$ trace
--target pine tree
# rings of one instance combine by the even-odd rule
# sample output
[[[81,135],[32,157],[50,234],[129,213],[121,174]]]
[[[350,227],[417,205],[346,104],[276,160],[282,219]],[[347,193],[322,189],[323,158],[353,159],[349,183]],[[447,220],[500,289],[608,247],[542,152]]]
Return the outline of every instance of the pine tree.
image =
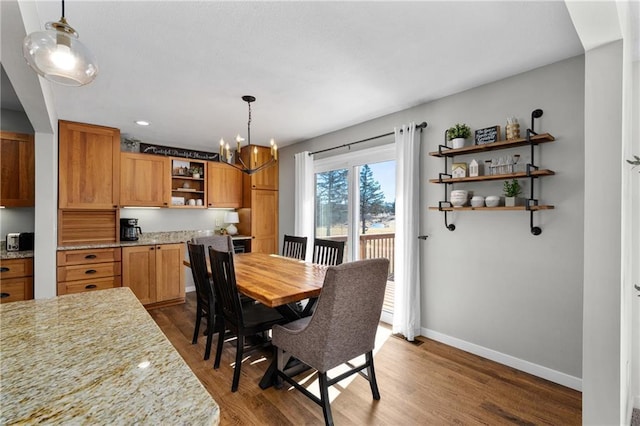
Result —
[[[366,216],[368,215],[381,213],[384,209],[385,205],[384,198],[384,194],[378,181],[374,179],[372,171],[368,165],[364,165],[361,169],[360,174],[360,217],[362,234],[364,234],[366,230],[365,221]]]
[[[316,227],[324,226],[326,230],[325,236],[331,235],[331,227],[337,223],[345,222],[347,217],[348,185],[347,179],[348,173],[348,169],[340,169],[317,174],[316,189]]]

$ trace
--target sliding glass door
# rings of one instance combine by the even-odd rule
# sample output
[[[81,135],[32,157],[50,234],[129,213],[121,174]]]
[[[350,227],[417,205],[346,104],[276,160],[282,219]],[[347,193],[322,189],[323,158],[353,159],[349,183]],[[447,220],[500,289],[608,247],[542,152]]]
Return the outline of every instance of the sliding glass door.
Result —
[[[332,240],[345,241],[345,261],[384,257],[389,259],[391,264],[384,311],[393,312],[393,273],[395,226],[395,162],[393,145],[390,145],[315,161],[315,237]]]

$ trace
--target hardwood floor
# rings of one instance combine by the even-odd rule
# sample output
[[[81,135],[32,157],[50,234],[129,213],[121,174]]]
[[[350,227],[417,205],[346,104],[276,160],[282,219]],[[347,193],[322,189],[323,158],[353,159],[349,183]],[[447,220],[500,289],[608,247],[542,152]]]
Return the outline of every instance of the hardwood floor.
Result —
[[[388,327],[380,325],[374,358],[381,400],[373,401],[367,380],[357,375],[338,383],[331,392],[333,417],[336,425],[427,425],[460,424],[581,425],[581,393],[422,337],[417,344],[392,336]],[[149,311],[156,322],[219,405],[221,410],[221,425],[320,425],[324,423],[321,408],[295,389],[260,389],[258,383],[271,359],[270,351],[255,353],[244,359],[238,392],[230,392],[235,349],[231,343],[225,345],[220,368],[216,371],[212,368],[216,342],[210,361],[202,361],[206,337],[202,335],[195,346],[191,344],[195,315],[195,293],[188,293],[186,304],[156,309]],[[310,383],[316,380],[316,374],[308,374]],[[316,394],[317,383],[312,383],[310,390]]]

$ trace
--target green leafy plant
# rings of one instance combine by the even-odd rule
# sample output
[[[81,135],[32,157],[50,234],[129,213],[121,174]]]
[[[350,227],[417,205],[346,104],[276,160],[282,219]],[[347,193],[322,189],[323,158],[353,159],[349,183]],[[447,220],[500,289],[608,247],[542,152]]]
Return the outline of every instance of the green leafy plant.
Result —
[[[188,171],[191,175],[198,174],[202,174],[202,169],[199,167],[194,166],[190,167]]]
[[[447,131],[447,139],[450,141],[456,138],[463,138],[465,139],[469,137],[471,132],[469,126],[463,123],[463,124],[458,123],[451,127]]]
[[[506,197],[516,197],[521,194],[522,190],[518,180],[514,179],[510,180],[512,181],[505,181],[504,184],[503,188],[504,194]]]
[[[640,157],[636,155],[634,155],[634,160],[626,160],[629,164],[633,165],[632,169],[640,165]]]

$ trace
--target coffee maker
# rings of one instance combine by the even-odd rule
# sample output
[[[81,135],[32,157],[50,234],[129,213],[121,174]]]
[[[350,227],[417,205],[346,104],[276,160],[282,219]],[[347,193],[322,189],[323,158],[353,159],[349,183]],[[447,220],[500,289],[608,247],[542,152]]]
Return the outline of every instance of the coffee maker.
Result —
[[[138,241],[138,235],[142,234],[141,228],[137,224],[139,219],[133,218],[120,218],[120,241]]]

